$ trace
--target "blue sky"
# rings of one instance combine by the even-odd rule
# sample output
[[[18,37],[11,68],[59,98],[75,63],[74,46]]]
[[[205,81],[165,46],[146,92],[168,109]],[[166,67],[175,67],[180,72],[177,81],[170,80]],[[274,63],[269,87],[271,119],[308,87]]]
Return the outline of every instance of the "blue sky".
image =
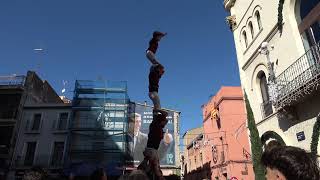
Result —
[[[160,43],[157,55],[161,62],[166,68],[166,73],[161,80],[160,85],[161,106],[181,111],[181,135],[188,129],[201,126],[202,122],[201,105],[207,102],[210,95],[216,93],[221,86],[240,85],[239,76],[233,39],[232,34],[225,22],[226,13],[223,7],[223,0],[160,0],[90,0],[35,0],[21,1],[20,0],[0,1],[0,75],[19,74],[24,74],[29,70],[37,70],[42,78],[48,80],[60,94],[63,80],[69,81],[67,88],[68,92],[73,89],[75,79],[85,79],[94,80],[100,77],[110,80],[127,80],[130,100],[141,102],[147,101],[151,104],[147,94],[149,63],[144,54],[152,33],[155,29],[169,33]],[[33,48],[44,48],[41,53],[35,52]]]

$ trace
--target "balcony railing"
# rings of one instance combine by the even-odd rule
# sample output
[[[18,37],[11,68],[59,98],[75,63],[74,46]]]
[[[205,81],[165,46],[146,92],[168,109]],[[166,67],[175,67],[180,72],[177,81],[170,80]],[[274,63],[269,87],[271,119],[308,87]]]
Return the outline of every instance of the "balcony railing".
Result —
[[[269,100],[268,102],[264,102],[261,104],[261,108],[262,116],[263,119],[267,117],[273,113],[272,104]]]
[[[19,168],[28,168],[36,166],[40,166],[43,168],[62,168],[63,166],[63,157],[55,157],[48,155],[37,155],[39,156],[35,156],[32,160],[32,158],[27,158],[24,156],[18,156],[13,163],[14,167]]]
[[[276,79],[277,86],[278,92],[277,100],[275,104],[276,108],[281,108],[285,106],[292,105],[299,100],[304,96],[311,93],[316,89],[320,82],[320,42],[318,44],[312,47],[302,56],[291,65],[279,75]]]
[[[3,107],[0,111],[0,119],[15,119],[18,111],[19,110],[15,108],[9,109],[3,109]]]
[[[25,76],[18,76],[12,75],[14,76],[0,76],[0,86],[23,86],[25,81]]]

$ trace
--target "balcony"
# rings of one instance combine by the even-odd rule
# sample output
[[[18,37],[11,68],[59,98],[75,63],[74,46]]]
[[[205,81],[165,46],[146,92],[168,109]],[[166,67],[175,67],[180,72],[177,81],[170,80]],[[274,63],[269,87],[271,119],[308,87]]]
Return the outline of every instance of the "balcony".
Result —
[[[16,158],[13,165],[14,165],[14,167],[23,169],[28,168],[30,168],[36,166],[40,166],[44,168],[62,168],[63,166],[63,157],[57,157],[53,158],[52,156],[46,155],[39,155],[32,159],[33,158],[27,158],[24,156],[20,156],[16,157]]]
[[[264,102],[261,104],[261,108],[262,118],[263,119],[267,117],[273,113],[272,104],[269,100],[268,102]]]
[[[14,108],[9,109],[7,108],[1,108],[0,113],[0,118],[2,121],[6,120],[10,121],[8,120],[13,120],[15,119],[18,112],[18,109]]]
[[[23,87],[25,82],[26,77],[24,76],[18,76],[15,75],[11,76],[0,76],[0,87],[1,87],[5,86],[6,88],[9,87]]]
[[[308,95],[314,93],[317,89],[320,83],[320,42],[318,44],[312,47],[303,55],[285,70],[276,78],[277,88],[277,99],[274,104],[276,108],[280,109],[286,106],[291,106],[296,104],[304,99]]]

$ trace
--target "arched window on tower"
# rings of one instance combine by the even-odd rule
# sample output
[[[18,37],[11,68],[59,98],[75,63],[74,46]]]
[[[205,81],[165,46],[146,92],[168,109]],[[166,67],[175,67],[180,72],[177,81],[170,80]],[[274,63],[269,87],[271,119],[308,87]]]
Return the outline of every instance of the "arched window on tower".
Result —
[[[249,47],[248,46],[248,41],[246,31],[243,31],[242,34],[245,45],[245,48]]]
[[[303,42],[306,50],[308,50],[313,46],[320,42],[320,19],[318,18],[320,15],[320,0],[309,0],[307,1],[297,0],[295,10],[296,18]]]
[[[255,14],[255,16],[259,30],[263,29],[262,28],[261,18],[260,15],[259,11],[256,11]]]
[[[263,102],[261,106],[262,112],[262,116],[263,118],[267,117],[273,113],[272,106],[271,102],[270,102],[268,89],[267,80],[266,76],[264,72],[260,72],[258,75],[260,88],[261,93]]]
[[[249,26],[250,31],[252,39],[254,39],[254,35],[255,37],[254,32],[254,31],[253,27],[252,22],[249,22],[248,26]]]

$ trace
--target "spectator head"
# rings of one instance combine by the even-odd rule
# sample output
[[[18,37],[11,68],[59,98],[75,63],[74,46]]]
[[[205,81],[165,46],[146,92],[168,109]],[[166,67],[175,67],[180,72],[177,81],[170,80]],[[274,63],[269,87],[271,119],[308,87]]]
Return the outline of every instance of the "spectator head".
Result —
[[[310,153],[308,153],[304,150],[296,147],[288,146],[274,146],[276,147],[268,148],[262,155],[261,163],[265,166],[267,170],[266,175],[266,179],[269,180],[320,180],[319,173],[319,169],[317,159]]]
[[[107,180],[107,176],[105,172],[102,168],[100,168],[96,170],[91,174],[90,179],[91,180]]]
[[[273,149],[275,147],[282,146],[282,145],[279,141],[275,140],[271,140],[266,146],[265,144],[265,149],[263,150],[267,151]]]
[[[23,179],[24,180],[45,180],[47,176],[47,173],[40,167],[34,167],[32,168],[24,174]]]
[[[131,172],[128,177],[128,180],[149,180],[148,176],[142,171],[140,170],[135,170]]]

